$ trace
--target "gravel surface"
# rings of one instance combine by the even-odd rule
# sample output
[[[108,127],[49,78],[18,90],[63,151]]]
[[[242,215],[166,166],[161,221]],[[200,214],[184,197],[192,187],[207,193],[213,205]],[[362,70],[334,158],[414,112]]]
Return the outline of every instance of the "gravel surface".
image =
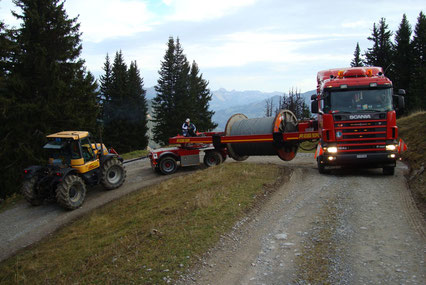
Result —
[[[424,261],[426,248],[425,243],[425,224],[413,202],[406,186],[404,174],[408,169],[399,162],[395,176],[383,176],[380,170],[338,170],[329,175],[319,175],[311,154],[299,154],[295,160],[284,164],[293,170],[291,177],[263,206],[259,211],[251,214],[235,225],[233,231],[223,236],[218,245],[202,258],[197,266],[179,280],[183,284],[341,284],[424,284],[426,279]],[[277,158],[250,158],[248,161],[277,163],[282,164]]]

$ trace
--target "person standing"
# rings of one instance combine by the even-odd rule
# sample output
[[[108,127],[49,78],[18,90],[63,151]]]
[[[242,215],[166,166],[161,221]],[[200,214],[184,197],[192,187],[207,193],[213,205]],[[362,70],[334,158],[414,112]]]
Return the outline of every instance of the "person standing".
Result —
[[[183,136],[188,137],[196,136],[196,128],[194,124],[190,122],[190,120],[188,117],[182,126],[182,128]]]

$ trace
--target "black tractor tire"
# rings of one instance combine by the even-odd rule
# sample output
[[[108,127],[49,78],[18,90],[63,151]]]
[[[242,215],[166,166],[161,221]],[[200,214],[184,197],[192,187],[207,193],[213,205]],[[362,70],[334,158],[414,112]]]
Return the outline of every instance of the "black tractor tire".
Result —
[[[85,199],[86,193],[86,186],[82,178],[76,175],[71,174],[66,176],[64,180],[59,184],[56,190],[56,198],[58,203],[62,206],[67,209],[72,210],[79,208],[83,203]]]
[[[384,167],[383,170],[383,174],[386,175],[394,175],[395,169],[395,167]]]
[[[162,174],[166,175],[173,174],[175,171],[176,173],[177,167],[178,167],[177,162],[173,157],[168,156],[163,158],[162,158],[159,163],[159,168]]]
[[[21,192],[24,197],[30,204],[34,206],[38,206],[42,204],[43,203],[43,199],[39,197],[38,196],[35,190],[36,183],[38,178],[37,176],[32,176],[34,177],[24,180],[22,187]]]
[[[321,161],[318,157],[317,162],[317,164],[318,170],[320,174],[328,174],[331,172],[328,168],[327,170],[322,162],[321,164]]]
[[[208,167],[209,167],[221,164],[223,161],[223,159],[221,153],[217,151],[213,150],[209,151],[206,151],[205,153],[204,160],[204,164]]]
[[[101,182],[105,189],[110,190],[115,189],[121,186],[124,182],[126,178],[126,171],[124,167],[122,162],[115,158],[112,158],[104,163],[102,167],[102,174]]]

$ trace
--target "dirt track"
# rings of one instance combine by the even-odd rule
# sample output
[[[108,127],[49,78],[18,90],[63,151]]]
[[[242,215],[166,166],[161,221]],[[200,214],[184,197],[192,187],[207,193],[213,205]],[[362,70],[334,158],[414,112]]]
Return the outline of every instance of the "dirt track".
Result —
[[[214,284],[300,284],[329,282],[335,284],[422,284],[426,280],[424,261],[426,239],[424,222],[414,205],[407,188],[403,174],[406,168],[403,164],[398,164],[395,176],[383,176],[379,170],[339,171],[329,175],[319,175],[311,154],[299,154],[295,160],[285,163],[276,158],[249,158],[250,162],[276,163],[290,167],[293,171],[290,180],[281,187],[260,210],[239,222],[231,233],[225,235],[215,249],[201,261],[200,266],[183,278],[183,283]],[[63,225],[101,205],[143,187],[177,175],[188,173],[197,168],[182,170],[171,176],[163,176],[153,173],[147,160],[127,164],[128,179],[122,188],[108,192],[103,191],[100,187],[91,190],[83,207],[74,211],[66,211],[54,203],[32,208],[25,201],[0,214],[0,261],[20,250],[50,234]]]

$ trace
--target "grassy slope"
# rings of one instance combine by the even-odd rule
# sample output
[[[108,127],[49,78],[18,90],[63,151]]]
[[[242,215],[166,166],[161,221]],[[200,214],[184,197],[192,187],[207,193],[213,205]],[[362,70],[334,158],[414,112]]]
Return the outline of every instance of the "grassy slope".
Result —
[[[410,166],[410,173],[408,181],[410,187],[421,211],[425,214],[426,212],[426,171],[420,174],[412,175],[422,167],[426,167],[426,112],[418,112],[409,116],[399,119],[397,123],[399,127],[399,136],[408,144],[408,151],[403,154],[403,158]]]
[[[147,283],[152,284],[165,283],[176,278],[201,255],[218,241],[220,235],[227,231],[260,199],[283,174],[283,170],[274,165],[260,165],[241,163],[229,163],[187,175],[171,179],[113,202],[64,228],[50,238],[12,258],[0,263],[0,283],[20,283],[37,284],[41,283],[64,284],[76,283],[93,284]]]

